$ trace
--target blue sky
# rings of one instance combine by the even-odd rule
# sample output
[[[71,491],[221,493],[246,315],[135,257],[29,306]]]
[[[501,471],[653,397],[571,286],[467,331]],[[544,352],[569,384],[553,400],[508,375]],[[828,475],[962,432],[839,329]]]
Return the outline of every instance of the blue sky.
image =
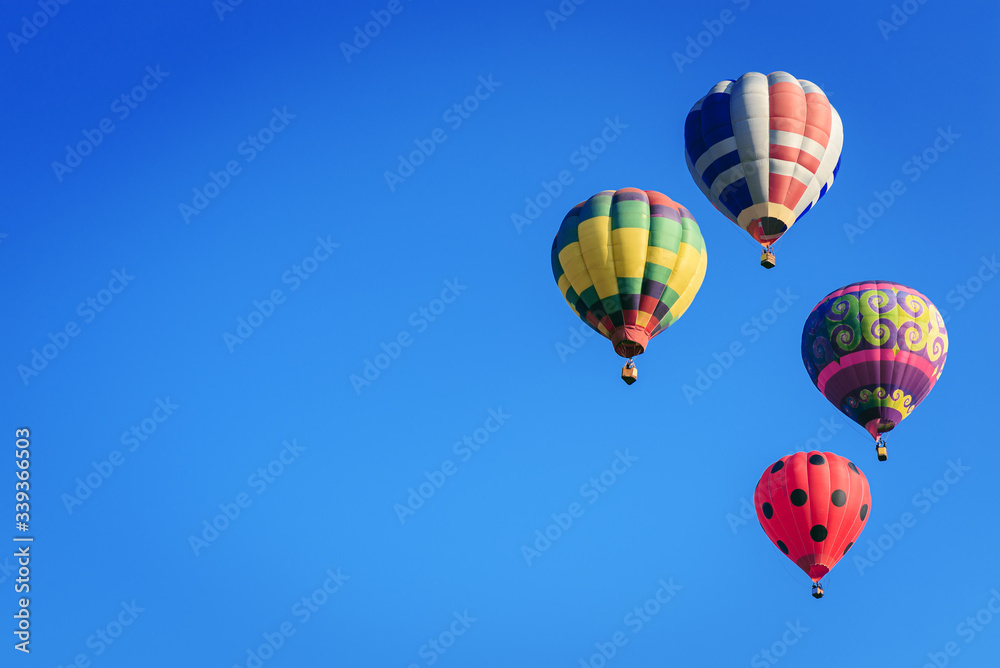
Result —
[[[1000,581],[992,564],[997,550],[993,412],[1000,242],[992,219],[993,166],[997,7],[962,3],[791,3],[520,2],[491,4],[224,2],[66,4],[10,0],[2,11],[5,215],[0,225],[3,338],[4,507],[14,537],[15,429],[30,428],[31,654],[16,651],[8,630],[2,665],[86,666],[699,666],[988,665],[1000,652]],[[706,201],[683,164],[683,121],[691,105],[721,79],[779,69],[826,89],[846,128],[842,168],[828,195],[780,242],[776,269],[760,269],[756,246]],[[621,362],[605,339],[584,337],[551,278],[548,248],[566,210],[601,190],[631,187],[663,191],[695,214],[710,253],[707,278],[691,309],[638,359],[639,383],[627,388],[617,377]],[[930,397],[889,438],[889,462],[877,463],[868,435],[843,419],[810,383],[798,353],[802,324],[813,305],[837,286],[872,278],[913,285],[946,312],[951,344],[947,367]],[[873,488],[871,519],[858,544],[829,576],[824,600],[809,597],[808,578],[769,544],[748,504],[763,469],[785,454],[818,447],[857,461]],[[9,616],[18,609],[13,540],[0,556],[0,608]],[[699,395],[684,392],[721,357],[729,366]]]

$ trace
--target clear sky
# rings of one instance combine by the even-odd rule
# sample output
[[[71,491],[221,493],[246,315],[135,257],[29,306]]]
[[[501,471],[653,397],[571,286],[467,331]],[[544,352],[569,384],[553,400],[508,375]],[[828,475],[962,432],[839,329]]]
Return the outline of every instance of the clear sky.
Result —
[[[994,665],[1000,653],[995,412],[1000,249],[993,202],[998,11],[992,3],[731,1],[684,3],[547,0],[494,3],[213,1],[106,3],[7,0],[1,10],[4,216],[0,220],[4,470],[0,507],[9,533],[0,557],[3,666],[442,666],[849,666]],[[690,106],[720,80],[781,69],[822,86],[844,121],[845,145],[840,173],[827,196],[780,242],[776,269],[761,269],[755,244],[707,202],[684,166],[683,123]],[[707,279],[690,309],[638,359],[639,382],[627,388],[609,341],[581,334],[550,273],[549,246],[566,211],[602,189],[657,189],[689,208],[701,226],[709,256]],[[834,288],[863,279],[895,280],[922,291],[946,314],[951,343],[946,369],[929,398],[889,436],[889,462],[877,462],[869,436],[839,415],[811,384],[798,353],[802,326],[812,306]],[[826,579],[826,598],[813,600],[808,578],[767,541],[749,504],[760,473],[782,455],[811,449],[835,452],[858,463],[872,486],[871,518],[857,545]],[[15,429],[30,428],[30,656],[14,650],[15,571]]]

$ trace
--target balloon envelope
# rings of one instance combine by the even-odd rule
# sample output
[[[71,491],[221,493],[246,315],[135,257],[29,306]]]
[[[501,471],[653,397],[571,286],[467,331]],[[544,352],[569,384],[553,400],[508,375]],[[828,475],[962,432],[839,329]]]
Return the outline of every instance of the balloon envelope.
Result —
[[[780,71],[766,75],[755,72],[746,73],[738,79],[721,81],[691,108],[685,123],[685,154],[688,167],[696,183],[715,207],[765,247],[773,243],[826,194],[839,169],[844,134],[841,119],[821,89],[813,83]]]
[[[866,524],[871,507],[870,489],[866,477],[852,462],[829,452],[810,451],[796,453],[778,460],[762,474],[755,491],[754,502],[759,522],[770,540],[815,582],[827,574],[854,544]]]
[[[948,338],[943,318],[931,301],[918,291],[901,284],[882,281],[865,281],[846,286],[827,295],[810,313],[803,329],[801,351],[804,364],[812,382],[831,403],[875,437],[894,428],[926,397],[942,373],[947,356]]]
[[[603,191],[574,207],[565,217],[553,242],[551,253],[553,275],[564,298],[577,315],[613,343],[616,351],[621,357],[631,357],[642,353],[650,340],[678,320],[689,306],[703,281],[707,266],[707,253],[698,225],[688,210],[660,192],[627,188]]]

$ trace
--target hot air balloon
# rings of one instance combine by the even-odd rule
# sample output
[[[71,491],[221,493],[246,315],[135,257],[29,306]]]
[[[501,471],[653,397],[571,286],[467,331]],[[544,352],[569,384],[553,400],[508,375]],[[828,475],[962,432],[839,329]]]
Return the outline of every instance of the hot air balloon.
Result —
[[[804,325],[801,347],[803,361],[811,380],[825,397],[847,416],[867,430],[875,440],[879,461],[887,459],[883,434],[893,429],[926,397],[942,373],[947,356],[948,338],[943,318],[931,301],[918,291],[900,284],[882,281],[864,281],[846,286],[829,294],[812,310]]]
[[[827,192],[839,169],[844,134],[841,119],[821,89],[813,83],[780,71],[766,75],[755,72],[746,73],[738,79],[721,81],[691,108],[685,123],[685,154],[688,167],[698,186],[715,207],[763,246],[761,265],[771,269],[775,262],[772,245]]]
[[[638,377],[632,357],[643,353],[651,339],[677,321],[690,305],[701,285],[706,272],[707,254],[699,227],[687,209],[659,192],[627,188],[603,191],[576,205],[564,218],[550,250],[553,274],[564,298],[576,314],[601,335],[611,340],[617,353],[628,360],[622,370],[622,377],[629,386]]]
[[[790,559],[813,580],[813,597],[822,598],[823,591],[820,581],[852,547],[866,524],[871,506],[870,490],[867,479],[855,464],[833,453],[810,451],[784,457],[765,470],[758,482],[754,495],[754,503],[758,519],[768,538]]]

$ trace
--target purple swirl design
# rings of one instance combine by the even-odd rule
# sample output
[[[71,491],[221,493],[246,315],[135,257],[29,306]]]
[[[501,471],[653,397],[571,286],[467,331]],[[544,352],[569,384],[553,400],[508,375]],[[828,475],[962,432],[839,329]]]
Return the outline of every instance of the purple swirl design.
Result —
[[[831,362],[835,360],[835,355],[830,340],[825,337],[818,337],[813,341],[812,350],[812,356],[818,367],[824,367]]]
[[[924,330],[919,323],[911,321],[906,321],[899,326],[899,335],[897,338],[897,342],[901,351],[911,352],[914,349],[920,350],[923,348]]]
[[[903,311],[914,318],[918,318],[922,317],[926,310],[924,301],[920,296],[907,292],[903,290],[899,290],[898,297],[899,306]]]
[[[896,306],[897,302],[896,295],[894,291],[890,289],[882,290],[872,290],[867,300],[868,307],[874,312],[878,314],[883,314],[891,312]]]
[[[854,327],[850,324],[840,324],[835,327],[831,333],[831,337],[834,348],[834,353],[838,357],[855,349],[860,342],[861,337],[856,334]]]
[[[945,362],[945,358],[944,354],[945,350],[945,340],[943,336],[939,335],[934,338],[930,344],[931,356],[934,360],[934,365],[937,371],[939,375]]]
[[[842,322],[851,310],[851,299],[847,296],[843,296],[836,299],[829,307],[826,312],[826,319],[832,322]]]
[[[872,322],[869,328],[869,333],[872,338],[871,342],[875,347],[888,348],[890,349],[896,346],[897,334],[895,322],[887,318],[878,318]]]

